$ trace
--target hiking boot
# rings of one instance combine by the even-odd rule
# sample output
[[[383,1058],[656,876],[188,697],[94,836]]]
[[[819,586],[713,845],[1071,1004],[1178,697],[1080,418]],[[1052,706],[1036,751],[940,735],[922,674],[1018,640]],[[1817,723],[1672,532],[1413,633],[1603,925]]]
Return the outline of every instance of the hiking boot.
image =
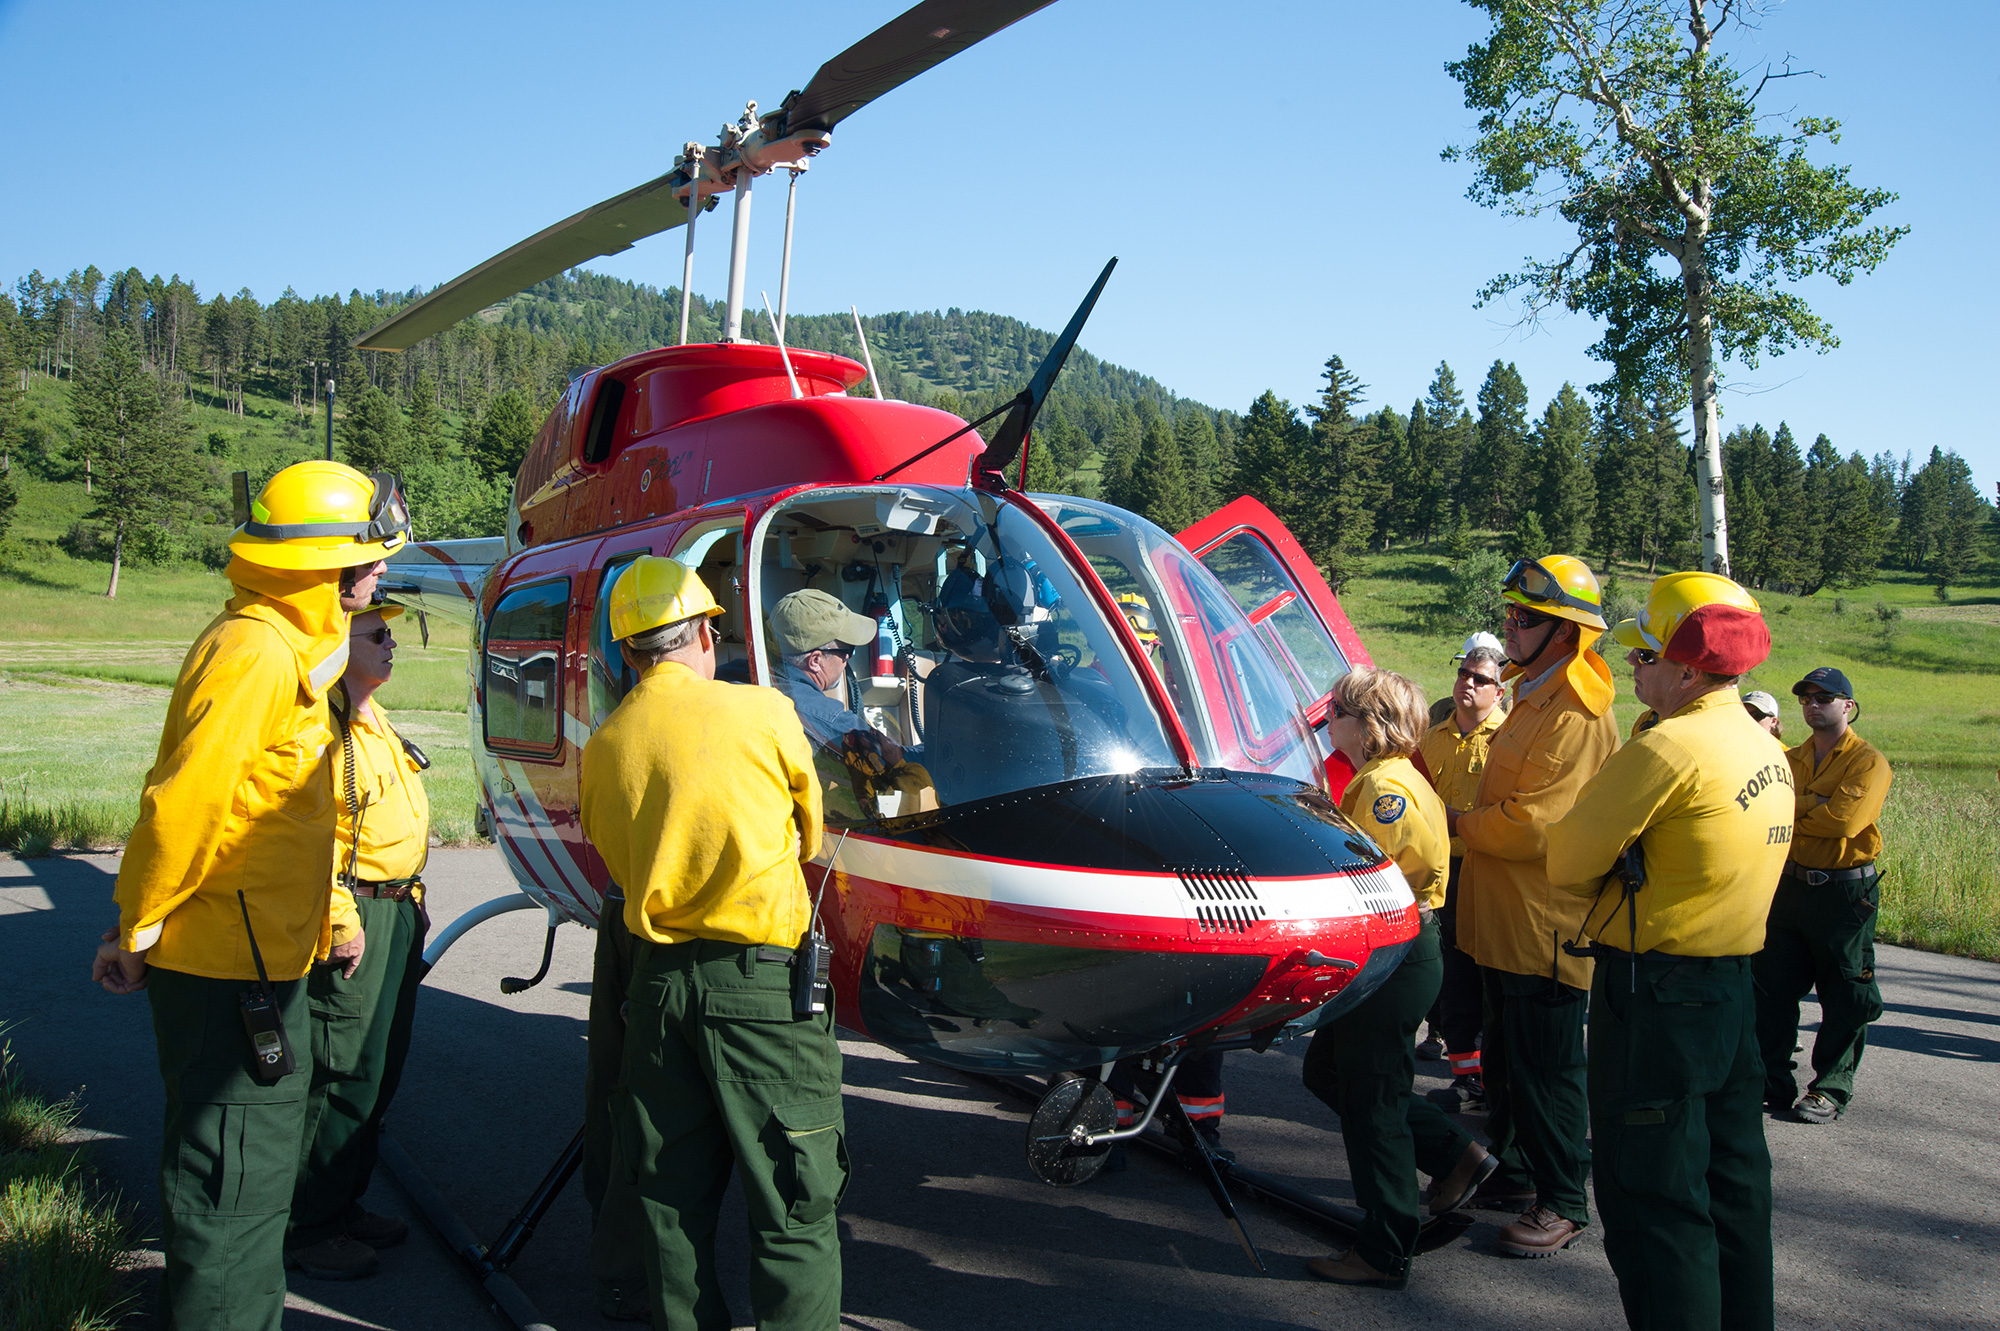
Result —
[[[356,1207],[345,1222],[347,1236],[373,1249],[384,1249],[402,1243],[410,1232],[407,1222],[399,1217],[378,1215]]]
[[[1792,1111],[1799,1121],[1810,1124],[1821,1125],[1829,1124],[1841,1116],[1843,1107],[1822,1092],[1809,1091],[1792,1107]]]
[[[1503,1253],[1526,1258],[1546,1258],[1568,1246],[1582,1231],[1583,1227],[1538,1203],[1500,1231],[1496,1244]]]
[[[1377,1270],[1360,1257],[1354,1249],[1309,1260],[1306,1266],[1312,1274],[1336,1284],[1397,1290],[1404,1290],[1408,1284],[1407,1265],[1402,1275],[1393,1275]]]
[[[1428,1209],[1433,1216],[1443,1215],[1466,1204],[1499,1167],[1499,1160],[1477,1142],[1471,1142],[1467,1147],[1452,1170],[1434,1180],[1429,1191]]]
[[[1445,1043],[1435,1031],[1429,1031],[1425,1039],[1416,1045],[1415,1056],[1419,1061],[1438,1061],[1444,1058],[1446,1051]]]
[[[285,1264],[311,1279],[334,1281],[359,1279],[371,1276],[379,1269],[380,1261],[372,1247],[341,1234],[317,1243],[286,1251]]]
[[[1464,1075],[1453,1079],[1443,1093],[1456,1105],[1450,1112],[1467,1113],[1487,1113],[1489,1106],[1482,1079],[1475,1075]]]
[[[1523,1188],[1489,1177],[1487,1181],[1476,1189],[1469,1200],[1469,1205],[1475,1208],[1507,1212],[1520,1213],[1535,1203],[1537,1195],[1532,1187]]]

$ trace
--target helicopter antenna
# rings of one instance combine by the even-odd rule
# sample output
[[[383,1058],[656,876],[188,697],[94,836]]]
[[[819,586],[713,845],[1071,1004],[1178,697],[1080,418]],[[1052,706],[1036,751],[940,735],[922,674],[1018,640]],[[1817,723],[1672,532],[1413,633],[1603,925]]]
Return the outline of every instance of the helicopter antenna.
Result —
[[[775,338],[790,384],[793,398],[798,399],[804,397],[795,373],[785,344],[782,323],[780,319],[772,313],[768,292],[760,292],[766,305],[767,315],[771,320]]]
[[[857,307],[851,304],[850,309],[858,339],[868,371],[869,379],[875,398],[879,400],[883,399],[883,394],[858,312]]]

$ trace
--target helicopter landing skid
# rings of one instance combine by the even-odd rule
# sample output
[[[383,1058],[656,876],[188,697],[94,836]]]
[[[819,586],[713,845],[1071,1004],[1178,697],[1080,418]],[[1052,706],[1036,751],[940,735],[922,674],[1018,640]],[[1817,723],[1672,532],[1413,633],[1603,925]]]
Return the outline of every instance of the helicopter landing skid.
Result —
[[[385,1128],[380,1132],[379,1159],[404,1193],[491,1300],[491,1306],[515,1331],[554,1331],[528,1297],[506,1273],[581,1162],[584,1132],[581,1127],[534,1191],[491,1245],[479,1243],[470,1229]]]

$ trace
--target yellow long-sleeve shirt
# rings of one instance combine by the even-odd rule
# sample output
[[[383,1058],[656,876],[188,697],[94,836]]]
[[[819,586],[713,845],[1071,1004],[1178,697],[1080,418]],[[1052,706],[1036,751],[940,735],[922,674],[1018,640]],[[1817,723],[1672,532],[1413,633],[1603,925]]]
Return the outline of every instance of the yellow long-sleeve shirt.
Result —
[[[1449,869],[1449,857],[1444,802],[1407,757],[1379,757],[1360,767],[1345,789],[1340,800],[1341,811],[1380,846],[1404,874],[1418,903],[1436,909],[1444,903]]]
[[[1418,750],[1435,788],[1445,807],[1463,812],[1473,807],[1485,768],[1492,738],[1505,719],[1506,712],[1497,706],[1470,731],[1461,734],[1453,714],[1425,733]],[[1465,852],[1462,840],[1455,836],[1450,838],[1450,855],[1455,858],[1463,856]]]
[[[1825,760],[1816,765],[1812,739],[1786,752],[1796,796],[1795,821],[1789,859],[1804,867],[1819,869],[1851,868],[1871,863],[1881,855],[1882,839],[1878,823],[1891,783],[1891,767],[1883,754],[1849,729]]]
[[[336,689],[331,705],[350,717],[355,754],[355,796],[363,811],[359,818],[361,837],[359,852],[355,853],[355,816],[348,811],[344,747],[339,740],[339,719],[334,717],[334,739],[330,749],[337,816],[335,865],[337,875],[351,871],[363,882],[387,882],[419,875],[428,859],[429,807],[420,767],[407,753],[379,703],[371,701],[367,715],[349,709],[344,693]],[[360,923],[351,891],[336,881],[331,906],[332,941],[337,945],[351,940]],[[412,900],[421,901],[421,884],[412,888]]]
[[[625,920],[633,935],[666,945],[697,939],[795,947],[806,929],[811,907],[801,866],[819,849],[823,811],[811,751],[793,704],[776,690],[704,680],[687,666],[672,662],[651,667],[588,741],[582,754],[581,815],[583,829],[626,896]]]
[[[1458,945],[1481,965],[1522,975],[1554,975],[1564,984],[1583,989],[1590,981],[1591,961],[1561,953],[1558,942],[1574,937],[1587,904],[1551,886],[1545,864],[1547,827],[1568,813],[1579,792],[1617,747],[1616,726],[1610,712],[1613,691],[1608,669],[1597,655],[1586,651],[1530,694],[1518,699],[1492,740],[1474,808],[1459,818],[1456,830],[1465,847],[1456,920]]]
[[[325,693],[345,667],[349,615],[338,606],[337,571],[278,571],[234,559],[227,572],[238,592],[195,641],[184,659],[115,888],[121,948],[146,954],[148,965],[213,978],[254,980],[257,974],[236,893],[242,890],[266,970],[273,981],[299,979],[327,949],[335,820]]]
[[[1548,873],[1553,884],[1591,904],[1586,932],[1614,947],[1690,956],[1740,956],[1759,952],[1791,833],[1792,789],[1783,747],[1746,714],[1735,687],[1703,695],[1636,737],[1608,760],[1565,817],[1548,829]],[[1646,878],[1637,894],[1636,944],[1618,882],[1600,882],[1635,837],[1642,847]]]

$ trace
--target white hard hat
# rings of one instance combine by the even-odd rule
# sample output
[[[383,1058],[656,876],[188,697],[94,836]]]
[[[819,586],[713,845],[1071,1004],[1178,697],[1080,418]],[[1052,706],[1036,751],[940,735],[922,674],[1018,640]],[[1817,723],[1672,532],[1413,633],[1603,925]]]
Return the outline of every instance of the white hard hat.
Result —
[[[1490,632],[1478,631],[1469,636],[1465,641],[1460,652],[1453,659],[1460,662],[1476,649],[1484,648],[1504,656],[1504,647],[1500,639]]]

